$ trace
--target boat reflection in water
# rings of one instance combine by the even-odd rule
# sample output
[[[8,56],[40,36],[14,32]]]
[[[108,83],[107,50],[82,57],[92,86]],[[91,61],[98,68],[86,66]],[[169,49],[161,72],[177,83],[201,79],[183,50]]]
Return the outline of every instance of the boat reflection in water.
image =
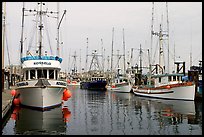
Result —
[[[195,134],[193,135],[199,134],[203,134],[194,130],[201,127],[202,129],[202,110],[200,106],[202,106],[202,102],[189,101],[177,100],[170,100],[158,99],[136,96],[132,96],[132,94],[128,94],[130,95],[119,93],[121,94],[115,93],[111,95],[114,96],[114,100],[117,100],[118,104],[116,105],[122,107],[125,109],[125,115],[128,115],[128,113],[132,113],[134,112],[129,110],[134,108],[135,117],[138,119],[136,121],[134,117],[130,118],[130,121],[134,121],[134,124],[132,124],[132,128],[133,130],[137,130],[137,132],[133,131],[132,132],[129,128],[129,133],[133,134],[132,133],[144,135],[154,135],[152,134],[167,135],[172,134],[179,135],[186,134],[184,135]],[[116,112],[115,116],[119,115]],[[125,126],[128,123],[124,123]]]
[[[196,105],[197,105],[195,101],[191,101],[175,100],[171,100],[155,99],[143,97],[137,97],[136,100],[136,104],[137,108],[144,109],[146,109],[147,113],[147,114],[150,118],[150,120],[155,119],[157,119],[159,123],[160,128],[159,129],[165,130],[166,126],[169,127],[171,127],[171,125],[178,125],[174,128],[178,128],[176,129],[178,133],[179,135],[180,133],[178,132],[185,132],[183,131],[179,131],[179,126],[183,127],[182,126],[182,124],[186,123],[189,124],[199,124],[200,119],[202,122],[202,113],[200,117],[200,112],[196,109]],[[191,130],[189,128],[188,132]],[[184,133],[184,134],[188,134],[189,133]],[[200,122],[201,124],[203,123],[201,122]]]
[[[48,135],[46,134],[53,135],[61,135],[66,134],[66,123],[69,122],[71,115],[71,113],[67,107],[63,107],[61,106],[56,108],[45,111],[34,110],[27,108],[14,108],[13,114],[11,116],[12,120],[16,120],[15,127],[15,134],[28,135],[33,135],[31,134],[40,135]]]

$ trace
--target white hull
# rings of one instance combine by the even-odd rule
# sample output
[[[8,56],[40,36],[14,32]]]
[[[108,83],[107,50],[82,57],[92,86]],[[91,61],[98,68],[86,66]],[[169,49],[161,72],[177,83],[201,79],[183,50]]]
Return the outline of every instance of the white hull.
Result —
[[[137,95],[142,96],[158,98],[168,99],[185,100],[194,100],[195,96],[195,84],[194,84],[190,86],[184,86],[176,87],[168,89],[163,89],[153,90],[147,89],[133,88],[133,93]]]
[[[131,91],[132,87],[131,85],[122,85],[118,86],[116,85],[115,87],[109,86],[108,85],[107,90],[117,92],[122,92],[129,93]]]
[[[19,96],[21,104],[27,106],[34,107],[42,109],[51,107],[59,105],[63,102],[62,101],[63,92],[66,87],[67,86],[61,85],[55,85],[54,83],[60,82],[66,84],[66,82],[60,81],[50,81],[48,82],[52,85],[43,86],[45,87],[35,86],[34,82],[35,83],[38,81],[36,80],[34,81],[30,81],[26,82],[29,84],[26,86],[24,86],[16,88],[17,92],[21,95]]]

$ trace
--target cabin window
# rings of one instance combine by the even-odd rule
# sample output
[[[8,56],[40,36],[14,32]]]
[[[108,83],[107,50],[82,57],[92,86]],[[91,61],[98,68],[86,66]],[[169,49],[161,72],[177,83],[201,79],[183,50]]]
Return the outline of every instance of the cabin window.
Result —
[[[43,77],[46,78],[47,78],[47,70],[43,70]]]
[[[37,70],[38,79],[39,78],[43,78],[43,75],[42,72],[43,74],[42,70]]]
[[[173,81],[176,81],[176,76],[173,76]]]
[[[54,79],[54,70],[49,70],[49,77],[50,79]]]
[[[159,77],[159,83],[161,83],[161,77]]]
[[[28,70],[26,70],[26,74],[25,77],[26,75],[26,80],[28,80]]]
[[[56,69],[55,78],[56,79],[58,79],[58,71]]]
[[[169,81],[172,81],[172,77],[170,76],[168,77]]]
[[[31,79],[35,79],[35,70],[30,70],[30,77]]]

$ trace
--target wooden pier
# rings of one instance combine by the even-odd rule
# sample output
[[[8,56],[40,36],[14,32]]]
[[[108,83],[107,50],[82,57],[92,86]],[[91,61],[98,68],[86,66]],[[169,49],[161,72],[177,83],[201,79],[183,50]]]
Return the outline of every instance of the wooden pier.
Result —
[[[14,98],[15,97],[11,95],[10,91],[15,88],[10,88],[12,89],[4,89],[2,92],[2,119],[4,119],[7,113],[8,113],[11,108],[13,104],[12,103]]]

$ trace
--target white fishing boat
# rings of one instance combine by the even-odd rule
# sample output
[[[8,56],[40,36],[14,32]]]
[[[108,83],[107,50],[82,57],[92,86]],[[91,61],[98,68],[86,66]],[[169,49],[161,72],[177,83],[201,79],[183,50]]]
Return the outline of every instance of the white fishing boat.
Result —
[[[38,17],[39,15],[40,21],[37,21],[38,23],[40,38],[39,37],[38,48],[36,54],[32,54],[31,52],[24,57],[21,56],[22,70],[23,77],[21,82],[16,83],[17,88],[16,89],[16,90],[19,95],[21,105],[38,108],[41,109],[45,109],[61,105],[62,102],[63,92],[66,88],[67,90],[67,85],[66,81],[62,80],[59,78],[59,74],[61,69],[62,58],[55,56],[47,55],[47,53],[43,54],[42,47],[42,29],[43,27],[42,16],[48,14],[46,13],[50,13],[47,11],[43,11],[41,7],[45,4],[41,2],[42,3],[38,3],[38,4],[40,10],[29,10],[35,12]],[[23,13],[28,10],[26,10],[23,6]],[[66,13],[64,12],[63,16]]]
[[[133,93],[137,95],[142,96],[167,99],[186,100],[194,100],[195,96],[195,84],[192,82],[184,82],[181,80],[183,75],[181,74],[165,74],[161,75],[156,75],[151,77],[151,83],[154,83],[150,85],[147,85],[135,86],[131,89],[133,89]]]
[[[153,23],[151,32],[152,38],[154,34],[155,35],[159,37],[159,63],[155,65],[157,67],[153,70],[156,70],[156,73],[152,74],[153,73],[151,67],[153,66],[151,62],[149,56],[149,72],[147,75],[147,80],[146,84],[139,85],[133,87],[133,91],[136,95],[150,97],[167,99],[186,100],[194,100],[195,98],[195,83],[191,82],[186,82],[182,81],[182,77],[185,76],[185,62],[176,62],[174,63],[177,65],[177,69],[175,73],[169,73],[169,65],[167,65],[167,69],[166,70],[165,64],[164,53],[163,48],[164,40],[169,40],[169,36],[168,31],[163,31],[161,23],[159,32],[154,32],[153,29]],[[179,68],[179,64],[183,63],[183,66]],[[183,72],[182,73],[178,72],[183,68]],[[169,57],[168,55],[168,59],[167,63],[169,63]],[[167,21],[168,23],[168,19],[167,17]],[[154,9],[154,8],[155,7],[151,8]]]
[[[112,82],[107,86],[107,90],[111,91],[120,92],[127,92],[127,93],[131,91],[132,87],[131,83],[130,82],[129,78],[119,73],[120,69],[120,68],[117,69],[118,73],[115,78],[113,82]]]
[[[80,86],[80,80],[67,80],[67,85],[70,86]]]

